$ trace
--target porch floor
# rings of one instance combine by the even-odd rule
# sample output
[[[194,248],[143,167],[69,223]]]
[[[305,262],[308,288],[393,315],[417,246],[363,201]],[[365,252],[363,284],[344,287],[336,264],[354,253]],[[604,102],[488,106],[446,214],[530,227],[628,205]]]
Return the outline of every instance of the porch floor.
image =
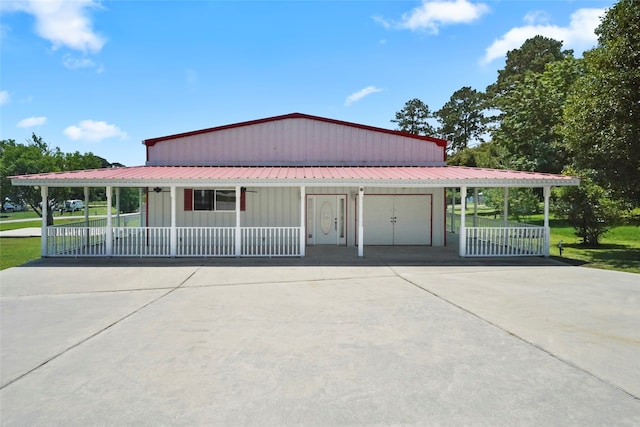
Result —
[[[207,266],[267,266],[339,266],[419,265],[432,266],[525,265],[563,265],[553,258],[535,257],[483,257],[463,258],[459,256],[458,234],[447,233],[447,247],[417,246],[364,246],[364,258],[357,257],[357,247],[325,245],[317,246],[306,246],[306,257],[206,257],[179,257],[175,258],[161,257],[113,257],[43,258],[29,264],[60,265],[85,265],[107,266],[111,265],[176,266],[198,265]]]

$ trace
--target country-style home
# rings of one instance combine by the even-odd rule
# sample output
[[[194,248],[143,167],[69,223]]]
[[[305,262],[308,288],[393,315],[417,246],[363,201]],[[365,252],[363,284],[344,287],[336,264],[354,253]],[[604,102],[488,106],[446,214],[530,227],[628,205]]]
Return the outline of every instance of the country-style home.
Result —
[[[339,245],[352,247],[363,257],[366,245],[407,245],[440,247],[446,245],[447,223],[446,188],[460,189],[461,201],[466,199],[468,189],[497,187],[540,187],[544,189],[545,221],[542,227],[505,223],[499,227],[479,227],[467,224],[463,209],[459,227],[460,256],[549,255],[548,213],[550,188],[555,186],[578,185],[578,178],[550,174],[445,166],[445,140],[303,114],[284,115],[144,140],[147,156],[145,166],[37,174],[12,177],[13,185],[40,186],[43,200],[47,199],[48,187],[84,187],[88,205],[89,187],[105,187],[110,208],[118,188],[135,187],[146,195],[138,224],[125,226],[112,214],[100,222],[86,220],[78,224],[49,226],[43,221],[42,256],[304,256],[308,245]]]

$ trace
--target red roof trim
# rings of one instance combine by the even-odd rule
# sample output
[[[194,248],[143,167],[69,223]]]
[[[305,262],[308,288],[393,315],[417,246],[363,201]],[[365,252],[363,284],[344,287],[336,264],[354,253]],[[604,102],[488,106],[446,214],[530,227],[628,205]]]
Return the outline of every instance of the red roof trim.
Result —
[[[148,147],[160,142],[185,137],[207,133],[223,130],[252,125],[288,119],[298,119],[302,118],[347,126],[357,128],[417,139],[425,141],[433,142],[442,147],[446,147],[447,141],[443,139],[427,136],[417,135],[404,132],[338,120],[298,113],[289,114],[231,124],[210,128],[176,134],[160,137],[147,139],[142,142]]]

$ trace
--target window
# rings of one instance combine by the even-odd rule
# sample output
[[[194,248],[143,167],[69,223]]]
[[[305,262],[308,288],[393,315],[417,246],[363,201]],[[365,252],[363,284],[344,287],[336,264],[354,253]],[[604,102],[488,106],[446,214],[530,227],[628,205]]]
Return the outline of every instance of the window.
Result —
[[[193,211],[234,211],[236,203],[235,190],[217,190],[196,189],[192,190],[185,190],[185,210],[189,210],[192,201]],[[192,194],[192,198],[188,196]]]
[[[210,211],[215,210],[214,202],[214,198],[215,190],[194,190],[193,199],[193,209],[197,211],[201,210]]]
[[[235,190],[215,190],[215,210],[222,211],[234,211],[236,203]]]

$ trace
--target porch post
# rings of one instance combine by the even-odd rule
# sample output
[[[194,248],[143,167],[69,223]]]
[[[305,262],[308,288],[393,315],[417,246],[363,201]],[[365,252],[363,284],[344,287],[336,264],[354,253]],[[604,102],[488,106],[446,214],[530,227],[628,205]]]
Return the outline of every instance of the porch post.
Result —
[[[300,233],[299,237],[300,255],[303,258],[306,254],[306,222],[305,218],[306,196],[306,190],[305,186],[301,186],[300,189]]]
[[[140,225],[138,226],[142,227],[145,226],[144,221],[143,202],[143,191],[142,187],[139,187],[139,209]]]
[[[88,248],[89,244],[90,231],[89,228],[89,187],[84,186],[84,212],[85,240],[84,244],[85,248]]]
[[[240,257],[242,253],[241,228],[241,187],[236,185],[235,190],[235,244],[235,256]]]
[[[503,226],[506,227],[508,226],[508,203],[509,191],[509,187],[504,187],[503,192]]]
[[[477,227],[478,226],[477,221],[478,219],[477,214],[478,194],[478,189],[476,186],[474,189],[474,212],[473,223],[474,227]]]
[[[178,241],[177,232],[177,211],[176,190],[176,186],[172,185],[170,188],[171,217],[170,228],[170,257],[176,257],[177,253],[177,239]]]
[[[113,190],[111,186],[106,186],[107,206],[107,219],[106,242],[106,256],[112,256],[113,250],[113,239],[112,216],[112,192]]]
[[[41,237],[41,256],[45,258],[48,254],[48,232],[47,228],[48,220],[48,186],[42,186],[41,189],[42,204],[41,209],[42,214]]]
[[[451,230],[450,230],[453,234],[455,231],[455,208],[456,204],[455,199],[456,191],[455,187],[451,187],[452,201],[451,220]]]
[[[87,226],[88,228],[89,214],[89,187],[84,187],[84,214],[85,226]]]
[[[466,207],[467,187],[460,187],[461,203],[461,213],[460,218],[461,222],[460,226],[459,247],[459,254],[462,258],[466,256],[466,226],[465,222],[466,220],[465,213]]]
[[[363,239],[364,229],[363,225],[364,195],[364,188],[359,186],[358,201],[358,257],[363,257]]]
[[[546,185],[543,189],[544,199],[544,231],[545,235],[544,242],[545,240],[544,247],[544,256],[549,258],[550,244],[550,236],[549,217],[549,213],[550,187]]]
[[[115,191],[116,199],[116,226],[119,227],[121,226],[120,219],[120,187],[116,187]]]

